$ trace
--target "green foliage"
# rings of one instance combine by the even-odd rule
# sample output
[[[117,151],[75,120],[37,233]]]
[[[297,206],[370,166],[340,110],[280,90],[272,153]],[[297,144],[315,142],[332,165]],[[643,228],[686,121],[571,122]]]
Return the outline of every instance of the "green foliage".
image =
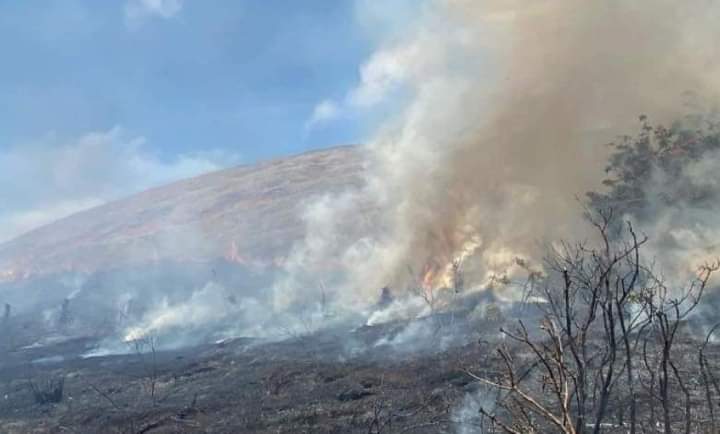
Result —
[[[695,164],[708,157],[715,158],[720,146],[720,125],[704,116],[688,118],[669,127],[661,125],[652,125],[646,116],[640,116],[641,131],[635,136],[623,136],[616,143],[612,143],[613,150],[606,167],[607,178],[602,182],[608,189],[604,192],[588,192],[591,207],[595,209],[607,209],[612,208],[631,215],[643,221],[652,217],[656,206],[676,206],[680,204],[696,207],[706,207],[717,199],[717,188],[710,182],[705,182],[690,170]]]

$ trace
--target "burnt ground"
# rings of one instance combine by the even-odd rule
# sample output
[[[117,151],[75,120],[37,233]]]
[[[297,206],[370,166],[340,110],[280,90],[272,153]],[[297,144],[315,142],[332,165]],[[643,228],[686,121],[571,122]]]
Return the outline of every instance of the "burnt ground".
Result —
[[[148,348],[125,355],[85,358],[79,357],[96,343],[88,339],[76,339],[6,354],[0,369],[0,433],[376,433],[429,433],[456,432],[457,425],[454,411],[474,385],[463,369],[480,367],[488,350],[471,331],[466,331],[464,345],[456,343],[444,350],[440,335],[427,337],[431,341],[421,348],[401,348],[395,345],[375,345],[383,336],[397,334],[406,328],[404,324],[319,333],[273,342],[242,339],[178,350],[153,352]],[[57,403],[38,404],[33,393],[60,379],[64,379],[63,399]]]
[[[502,365],[494,351],[498,343],[498,323],[457,322],[438,316],[412,322],[318,332],[274,342],[240,338],[224,342],[177,350],[152,352],[148,347],[127,354],[87,358],[80,357],[100,343],[90,338],[77,338],[5,353],[0,360],[0,433],[328,433],[479,433],[477,407],[468,409],[467,402],[483,396],[479,386],[467,372],[490,378],[501,372]],[[705,403],[696,368],[697,342],[684,338],[678,344],[678,364],[692,391],[694,421],[699,429],[703,424]],[[35,395],[61,379],[65,380],[62,401],[54,403],[38,403]],[[640,419],[650,421],[647,391],[640,387]],[[707,353],[715,373],[719,372],[720,346],[712,344]],[[626,410],[623,402],[611,402],[609,411],[615,421]],[[677,396],[677,424],[682,424],[682,393],[675,389],[672,396]],[[651,422],[645,423],[642,432],[658,432]],[[627,432],[618,426],[601,432]]]

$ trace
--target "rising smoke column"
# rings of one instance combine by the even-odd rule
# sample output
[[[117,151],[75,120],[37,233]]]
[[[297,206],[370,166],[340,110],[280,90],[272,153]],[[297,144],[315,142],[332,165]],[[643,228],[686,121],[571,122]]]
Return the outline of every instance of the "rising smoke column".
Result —
[[[361,84],[349,93],[348,101],[361,105],[380,99],[389,88],[400,87],[410,100],[400,113],[380,129],[368,145],[367,186],[363,191],[324,199],[310,206],[306,214],[308,233],[286,263],[286,275],[274,288],[275,309],[283,310],[318,298],[321,277],[337,305],[357,308],[375,303],[380,287],[387,285],[400,292],[425,278],[430,286],[442,286],[448,263],[464,251],[468,276],[475,285],[484,285],[493,274],[511,273],[516,258],[538,259],[543,242],[585,236],[576,198],[599,185],[607,151],[602,145],[631,130],[639,113],[663,123],[684,114],[689,95],[713,103],[718,91],[718,53],[720,5],[706,0],[583,1],[569,0],[505,1],[438,0],[425,3],[407,32],[384,43],[361,70]],[[378,211],[371,222],[358,218],[369,207]]]

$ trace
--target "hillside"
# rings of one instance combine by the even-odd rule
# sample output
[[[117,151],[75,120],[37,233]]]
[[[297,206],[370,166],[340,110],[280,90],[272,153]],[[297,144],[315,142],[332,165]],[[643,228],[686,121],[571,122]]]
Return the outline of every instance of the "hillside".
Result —
[[[349,146],[333,148],[215,172],[146,191],[63,219],[32,231],[0,246],[0,281],[8,283],[66,272],[90,273],[157,262],[203,262],[222,258],[247,265],[268,265],[283,257],[292,243],[302,236],[301,208],[311,197],[358,187],[362,182],[362,160],[358,148]]]

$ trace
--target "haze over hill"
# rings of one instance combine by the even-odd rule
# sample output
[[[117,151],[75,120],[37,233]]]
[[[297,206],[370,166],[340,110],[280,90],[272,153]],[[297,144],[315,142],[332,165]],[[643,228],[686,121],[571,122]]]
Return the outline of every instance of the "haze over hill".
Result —
[[[292,244],[303,236],[302,208],[311,198],[356,188],[362,185],[363,162],[358,147],[345,146],[215,172],[156,188],[73,215],[25,234],[0,246],[0,280],[7,283],[67,272],[91,273],[160,262],[206,262],[222,258],[254,267],[272,265],[287,255]]]

